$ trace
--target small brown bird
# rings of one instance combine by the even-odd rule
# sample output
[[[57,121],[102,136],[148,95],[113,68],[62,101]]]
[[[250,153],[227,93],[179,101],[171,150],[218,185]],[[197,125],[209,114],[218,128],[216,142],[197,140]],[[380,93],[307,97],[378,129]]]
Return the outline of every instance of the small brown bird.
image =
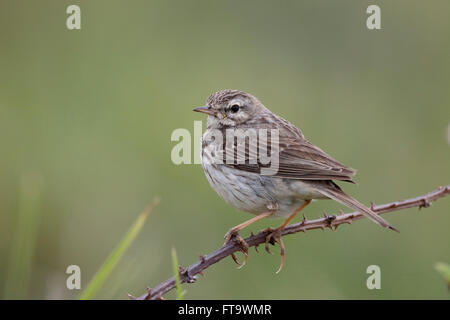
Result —
[[[333,180],[352,182],[355,171],[332,158],[323,151],[305,139],[301,131],[289,122],[271,112],[256,98],[250,94],[237,90],[223,90],[209,96],[206,106],[195,108],[194,111],[207,114],[207,129],[202,140],[202,165],[207,178],[213,189],[228,203],[236,208],[256,215],[255,217],[232,228],[225,234],[225,244],[235,237],[246,251],[247,243],[237,234],[240,230],[261,219],[268,217],[280,217],[286,219],[278,229],[271,229],[270,238],[276,239],[280,246],[282,259],[278,273],[284,264],[285,251],[281,236],[281,232],[297,214],[315,199],[332,199],[352,209],[360,212],[381,226],[397,231],[394,227],[370,209],[345,193],[341,189]],[[245,147],[239,149],[238,137],[228,135],[230,131],[247,133],[244,137]],[[272,154],[271,160],[275,159],[277,163],[267,163],[267,154]],[[265,145],[267,152],[257,152]],[[233,155],[233,162],[224,156]],[[238,156],[242,161],[236,161],[236,149]],[[267,172],[272,165],[275,169]],[[257,134],[253,136],[247,132],[252,132]],[[270,131],[271,135],[263,134]]]

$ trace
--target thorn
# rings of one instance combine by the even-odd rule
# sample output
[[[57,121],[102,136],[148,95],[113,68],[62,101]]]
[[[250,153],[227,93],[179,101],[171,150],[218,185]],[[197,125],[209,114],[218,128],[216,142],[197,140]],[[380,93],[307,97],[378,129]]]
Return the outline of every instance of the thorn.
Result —
[[[303,214],[302,224],[304,225],[307,221],[307,219],[305,215]]]
[[[199,271],[198,274],[199,274],[203,277],[205,277],[205,276],[203,272],[204,271]]]
[[[350,222],[350,224],[351,224],[355,216],[353,214],[348,217],[348,218]]]
[[[203,255],[199,255],[201,262],[201,263],[205,263],[206,259],[205,261],[205,256]]]
[[[419,206],[419,211],[422,208],[427,208],[431,206],[431,204],[429,200],[425,198],[423,199],[422,200],[423,203],[420,205]]]
[[[197,279],[197,277],[195,276],[189,276],[188,280],[185,282],[190,283],[195,283]]]
[[[373,212],[374,210],[374,204],[371,200],[370,204],[370,208]]]
[[[259,254],[259,248],[258,250],[259,244],[256,244],[254,247],[256,252]]]
[[[135,300],[150,300],[151,298],[152,293],[151,290],[153,290],[149,287],[147,287],[147,292],[142,298],[140,297],[136,297],[128,293],[127,292],[127,296],[130,298],[128,299]]]
[[[344,213],[342,209],[340,210],[339,211],[340,215],[344,215]]]
[[[188,283],[194,283],[197,279],[197,277],[195,276],[190,275],[188,267],[187,269],[185,269],[180,266],[179,269],[180,275],[181,275],[187,279],[184,280]]]
[[[326,215],[325,218],[327,223],[327,227],[328,227],[332,230],[333,230],[332,226],[332,222],[336,219],[336,216],[334,215]]]

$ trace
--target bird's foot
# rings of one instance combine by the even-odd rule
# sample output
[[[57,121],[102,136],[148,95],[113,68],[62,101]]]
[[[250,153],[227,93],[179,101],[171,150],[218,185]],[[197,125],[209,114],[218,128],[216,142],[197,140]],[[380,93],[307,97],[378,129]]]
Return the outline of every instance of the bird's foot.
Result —
[[[228,244],[229,242],[234,241],[237,243],[244,255],[244,260],[241,264],[238,259],[234,253],[230,254],[235,263],[239,265],[239,269],[243,267],[246,263],[248,259],[248,249],[249,247],[246,241],[240,236],[236,230],[232,228],[225,234],[224,239],[225,239],[224,246]]]
[[[269,248],[269,244],[270,244],[274,245],[277,241],[279,243],[280,247],[281,262],[279,267],[277,271],[276,270],[277,275],[282,269],[284,265],[285,259],[285,247],[281,237],[282,227],[277,228],[273,229],[269,227],[261,231],[267,233],[267,235],[265,239],[265,248],[268,253],[272,254],[272,253]]]

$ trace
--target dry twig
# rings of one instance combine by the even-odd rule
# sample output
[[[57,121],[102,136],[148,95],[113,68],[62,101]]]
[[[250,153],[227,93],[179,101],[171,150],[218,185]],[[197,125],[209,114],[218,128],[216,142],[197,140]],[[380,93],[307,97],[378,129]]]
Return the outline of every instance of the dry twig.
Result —
[[[180,279],[181,283],[194,283],[197,279],[197,274],[203,275],[203,270],[238,251],[242,251],[241,247],[235,240],[224,246],[212,253],[206,256],[200,256],[199,260],[186,268],[180,268]],[[306,232],[307,230],[320,229],[324,230],[327,228],[334,230],[341,224],[350,224],[354,221],[364,217],[361,213],[357,212],[334,215],[326,215],[322,218],[311,220],[304,219],[299,223],[290,225],[282,231],[282,236],[300,232]],[[430,206],[431,202],[450,194],[450,185],[439,188],[427,194],[409,199],[376,206],[372,204],[371,206],[372,210],[379,214],[414,207],[425,208]],[[137,298],[129,295],[130,299],[145,300],[151,300],[162,299],[162,295],[175,288],[175,279],[172,277],[153,288],[148,288],[146,293]],[[255,235],[252,234],[245,240],[250,247],[254,246],[256,250],[258,245],[265,243],[266,237],[269,231],[262,231]]]

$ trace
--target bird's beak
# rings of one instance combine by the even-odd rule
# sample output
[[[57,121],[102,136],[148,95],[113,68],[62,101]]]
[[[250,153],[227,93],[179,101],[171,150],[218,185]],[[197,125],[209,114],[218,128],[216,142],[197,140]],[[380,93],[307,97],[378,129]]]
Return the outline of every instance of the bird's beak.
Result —
[[[214,110],[208,106],[202,106],[200,107],[194,108],[193,111],[202,113],[213,116],[217,116],[217,111]]]

